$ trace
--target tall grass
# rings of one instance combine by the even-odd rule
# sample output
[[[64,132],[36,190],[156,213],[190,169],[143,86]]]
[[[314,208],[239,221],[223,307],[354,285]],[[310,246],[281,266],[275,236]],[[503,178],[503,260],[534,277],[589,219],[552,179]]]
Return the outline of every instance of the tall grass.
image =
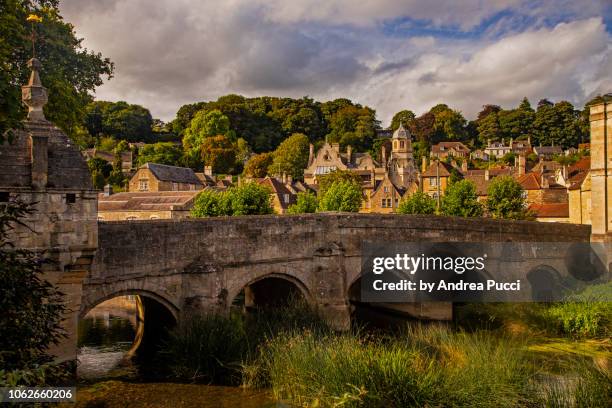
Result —
[[[527,400],[531,380],[536,370],[513,340],[484,335],[456,333],[445,327],[428,326],[408,329],[398,337],[386,338],[350,334],[317,336],[311,333],[280,335],[267,343],[260,356],[260,363],[269,372],[270,384],[276,396],[300,406],[354,406],[387,407],[456,406],[488,407],[493,405],[511,407],[523,405]]]

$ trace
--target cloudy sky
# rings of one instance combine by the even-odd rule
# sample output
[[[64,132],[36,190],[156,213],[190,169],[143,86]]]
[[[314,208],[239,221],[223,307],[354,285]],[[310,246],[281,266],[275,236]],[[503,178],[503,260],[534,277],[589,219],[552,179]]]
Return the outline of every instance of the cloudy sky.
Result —
[[[565,99],[580,106],[593,95],[612,91],[612,1],[608,0],[403,0],[62,0],[61,9],[65,20],[74,24],[78,36],[85,38],[84,45],[111,58],[116,64],[115,76],[97,90],[97,99],[122,100],[147,106],[155,117],[171,121],[181,104],[210,100],[229,93],[299,97],[307,95],[319,100],[346,97],[374,108],[386,127],[395,112],[407,108],[421,114],[437,103],[444,102],[473,118],[483,104],[492,103],[513,108],[527,95],[535,106],[539,99],[546,97],[555,101]]]

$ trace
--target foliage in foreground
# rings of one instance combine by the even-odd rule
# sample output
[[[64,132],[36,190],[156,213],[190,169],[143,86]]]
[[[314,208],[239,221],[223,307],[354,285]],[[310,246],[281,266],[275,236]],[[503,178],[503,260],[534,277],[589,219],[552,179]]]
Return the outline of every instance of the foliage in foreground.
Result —
[[[297,197],[296,204],[289,206],[287,212],[290,214],[315,213],[317,209],[318,205],[318,201],[316,195],[312,193],[308,192],[298,192]]]
[[[63,336],[61,325],[62,315],[65,311],[62,294],[52,285],[41,277],[41,262],[32,251],[15,248],[9,237],[10,231],[18,224],[22,225],[23,219],[33,212],[29,205],[21,202],[10,202],[0,207],[0,283],[0,348],[0,385],[6,386],[23,385],[43,385],[56,382],[66,375],[63,368],[50,364],[52,359],[47,352],[48,347],[59,342]]]
[[[334,181],[319,199],[319,211],[326,211],[358,212],[361,207],[361,205],[363,198],[361,187],[359,184],[352,181]]]
[[[490,215],[495,218],[518,219],[526,219],[528,216],[526,200],[523,194],[523,190],[519,182],[510,176],[501,176],[493,179],[488,189],[488,197],[486,203],[487,209]]]

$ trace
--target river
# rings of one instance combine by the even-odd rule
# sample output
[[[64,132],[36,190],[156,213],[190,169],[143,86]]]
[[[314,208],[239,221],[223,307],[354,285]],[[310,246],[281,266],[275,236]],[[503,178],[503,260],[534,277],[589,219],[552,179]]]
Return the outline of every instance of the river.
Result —
[[[80,381],[77,406],[90,406],[94,403],[103,403],[105,407],[145,405],[151,407],[179,406],[184,407],[220,407],[259,408],[282,407],[286,405],[274,402],[270,392],[258,390],[247,390],[238,387],[216,386],[211,385],[146,382],[141,378],[138,368],[128,356],[138,329],[136,298],[132,296],[123,296],[106,301],[95,308],[79,322],[79,343],[77,375]]]

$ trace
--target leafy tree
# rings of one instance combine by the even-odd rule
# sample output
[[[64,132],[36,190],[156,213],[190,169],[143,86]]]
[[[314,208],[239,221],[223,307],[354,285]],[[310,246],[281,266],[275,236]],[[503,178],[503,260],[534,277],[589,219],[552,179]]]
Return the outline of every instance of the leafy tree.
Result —
[[[268,169],[271,165],[273,160],[272,153],[262,153],[251,156],[244,166],[243,175],[247,177],[260,178],[267,176]]]
[[[408,110],[403,110],[398,112],[393,116],[390,127],[390,130],[394,131],[399,128],[400,122],[404,127],[408,128],[414,119],[415,121],[416,115],[412,111]]]
[[[201,154],[204,165],[211,166],[214,173],[228,173],[233,171],[236,161],[236,152],[234,147],[230,140],[227,137],[219,135],[220,136],[212,136],[204,139],[201,146]]]
[[[428,195],[422,192],[418,191],[411,195],[403,198],[398,207],[397,212],[401,214],[434,214],[436,210],[437,205],[435,200]]]
[[[438,105],[430,111],[434,114],[435,118],[433,126],[433,136],[431,140],[433,144],[446,140],[465,140],[467,135],[466,129],[467,121],[459,111],[453,110],[444,105]]]
[[[359,185],[362,182],[359,176],[352,172],[343,170],[336,170],[326,174],[318,177],[318,183],[319,187],[318,192],[319,198],[323,197],[331,186],[333,184],[337,182],[347,182],[354,183]]]
[[[271,192],[267,187],[255,182],[248,182],[240,186],[230,188],[225,194],[225,213],[233,215],[250,215],[273,214],[274,210],[271,203]]]
[[[252,152],[246,140],[242,138],[238,138],[234,144],[236,153],[236,160],[237,164],[241,167],[246,163],[251,156]]]
[[[319,211],[326,211],[358,212],[361,207],[363,197],[360,184],[349,181],[337,181],[332,183],[319,200]]]
[[[196,196],[191,212],[191,216],[199,218],[204,217],[214,217],[224,215],[231,215],[225,213],[224,199],[224,192],[220,192],[210,189],[205,189]]]
[[[362,107],[359,105],[350,105],[342,108],[335,112],[331,117],[329,123],[330,132],[328,138],[330,142],[336,142],[340,143],[345,147],[348,142],[354,147],[361,150],[366,150],[371,147],[376,134],[376,129],[379,128],[379,123],[375,117],[375,111],[367,107]],[[348,133],[353,133],[347,137],[344,135]]]
[[[104,177],[108,177],[113,169],[112,165],[105,160],[98,157],[95,157],[88,160],[87,163],[90,172],[98,172]]]
[[[512,152],[507,152],[501,159],[501,161],[505,164],[510,166],[514,164],[516,156],[516,154]]]
[[[317,209],[318,205],[318,201],[316,195],[310,192],[299,192],[297,195],[297,199],[296,203],[288,207],[287,212],[290,214],[315,213]]]
[[[485,145],[487,144],[489,140],[498,140],[501,136],[501,127],[499,121],[499,112],[501,111],[501,107],[494,105],[484,105],[475,122],[480,144]]]
[[[183,151],[180,147],[173,143],[167,142],[161,142],[153,144],[147,144],[138,150],[138,166],[142,166],[146,163],[155,163],[176,166],[180,166],[182,162]]]
[[[30,73],[25,62],[32,57],[32,48],[30,38],[31,24],[25,21],[30,12],[42,17],[42,22],[35,24],[38,40],[36,44],[36,56],[42,63],[41,79],[44,85],[49,91],[49,100],[45,108],[46,117],[60,127],[71,137],[82,122],[84,115],[84,108],[92,99],[92,93],[96,87],[102,84],[104,76],[111,79],[114,67],[112,62],[100,54],[82,48],[81,40],[76,38],[73,26],[62,19],[57,0],[5,0],[0,3],[0,136],[8,129],[19,127],[26,113],[21,103],[21,93],[20,86],[26,83]]]
[[[303,172],[308,162],[309,150],[309,141],[307,136],[303,134],[295,134],[282,142],[279,146],[273,153],[273,161],[268,170],[269,174],[281,175],[284,173],[290,175],[297,180],[303,178]]]
[[[59,342],[65,335],[61,325],[62,317],[65,311],[64,296],[51,284],[43,279],[41,265],[45,262],[30,251],[15,247],[8,234],[18,225],[25,229],[24,219],[33,213],[33,208],[28,204],[17,201],[12,201],[0,207],[0,279],[2,283],[0,287],[0,341],[0,386],[26,385],[31,386],[51,385],[66,374],[61,368],[52,364],[52,358],[48,353],[48,347]]]
[[[122,163],[121,156],[118,152],[115,156],[115,159],[113,163],[113,169],[110,174],[107,181],[110,184],[117,187],[117,190],[122,190],[127,183],[127,179],[123,172],[122,167]]]
[[[135,105],[122,101],[116,102],[96,101],[88,104],[85,109],[85,113],[84,124],[92,136],[98,138],[102,135],[111,136],[118,140],[125,140],[130,142],[143,141],[150,141],[152,138],[152,128],[153,120],[149,110],[139,105]]]
[[[513,178],[509,176],[501,176],[493,179],[488,188],[488,197],[486,203],[487,211],[495,218],[520,219],[525,219],[527,215],[526,207],[526,203],[521,185]]]
[[[441,212],[445,215],[467,217],[477,217],[483,215],[483,210],[482,206],[477,200],[476,188],[473,182],[466,180],[462,180],[451,184],[446,188],[444,196],[442,197]]]

